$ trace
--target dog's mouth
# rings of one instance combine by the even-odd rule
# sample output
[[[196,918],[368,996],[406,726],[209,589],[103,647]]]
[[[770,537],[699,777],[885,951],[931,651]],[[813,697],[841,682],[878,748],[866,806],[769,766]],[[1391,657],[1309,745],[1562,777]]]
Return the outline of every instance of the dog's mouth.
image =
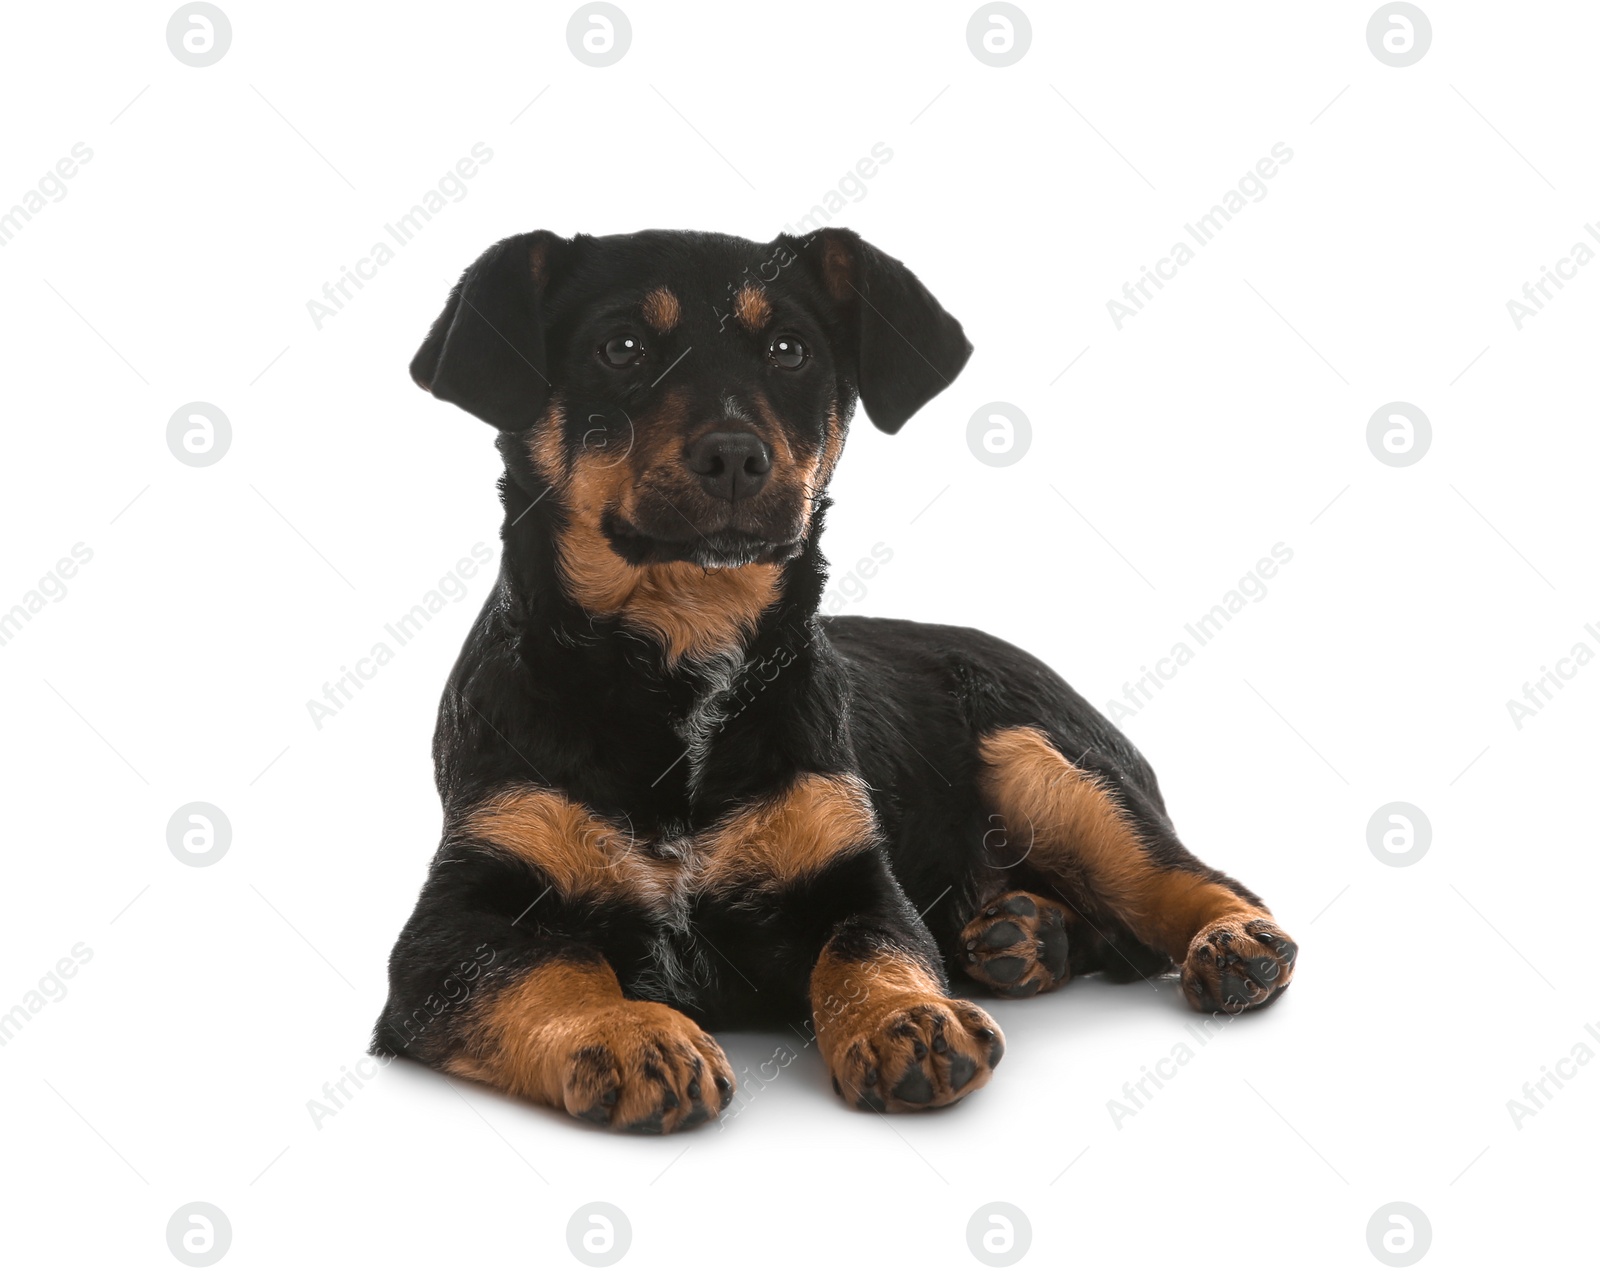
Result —
[[[729,569],[757,563],[783,563],[799,553],[802,542],[797,538],[774,535],[732,526],[700,530],[685,521],[682,533],[648,531],[627,521],[614,511],[603,517],[601,529],[609,545],[621,558],[634,565],[674,562],[688,562],[705,569]]]

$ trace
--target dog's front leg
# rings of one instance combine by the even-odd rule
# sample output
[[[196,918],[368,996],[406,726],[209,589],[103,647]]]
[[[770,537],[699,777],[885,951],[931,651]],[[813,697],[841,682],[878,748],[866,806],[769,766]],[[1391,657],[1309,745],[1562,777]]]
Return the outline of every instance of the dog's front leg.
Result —
[[[397,990],[380,1024],[377,1049],[407,1054],[451,1074],[472,1079],[599,1124],[636,1133],[661,1133],[696,1126],[726,1106],[734,1088],[731,1068],[717,1043],[683,1014],[664,1005],[624,998],[614,971],[600,954],[575,945],[546,951],[534,965],[498,975],[490,966],[477,993],[461,997],[452,1019],[448,1003],[435,1015],[439,1000],[427,995],[415,1000]],[[443,963],[436,969],[442,985],[453,978]]]
[[[970,1002],[952,998],[930,936],[902,895],[894,911],[862,914],[839,921],[825,944],[810,977],[810,1001],[818,1045],[830,1069],[836,1093],[857,1108],[879,1111],[911,1111],[954,1103],[986,1083],[1004,1052],[1004,1037],[992,1017]]]
[[[747,906],[764,895],[795,923],[794,987],[806,991],[817,1040],[840,1096],[865,1109],[902,1111],[950,1104],[986,1083],[1005,1046],[997,1024],[978,1006],[950,997],[935,942],[889,868],[866,785],[852,774],[802,774],[783,793],[727,818],[707,839],[709,865],[701,880],[708,895],[737,896]]]
[[[434,1067],[615,1129],[659,1134],[700,1124],[726,1107],[733,1094],[732,1068],[714,1040],[688,1017],[666,1005],[625,998],[616,973],[601,951],[606,939],[603,912],[587,901],[566,900],[545,875],[527,870],[505,856],[470,844],[443,849],[390,959],[390,995],[374,1037],[375,1052],[406,1055]]]
[[[490,994],[460,1050],[441,1065],[445,1070],[557,1108],[583,1119],[635,1133],[660,1133],[696,1126],[724,1107],[733,1090],[732,1070],[716,1041],[680,1012],[661,1004],[624,998],[616,974],[602,957],[574,948],[553,955]]]

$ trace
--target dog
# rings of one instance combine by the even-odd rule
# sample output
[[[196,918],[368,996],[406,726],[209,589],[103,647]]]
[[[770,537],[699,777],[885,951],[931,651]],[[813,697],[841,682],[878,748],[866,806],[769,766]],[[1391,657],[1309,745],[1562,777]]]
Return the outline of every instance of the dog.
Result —
[[[1125,981],[1178,969],[1189,1005],[1229,1013],[1266,1006],[1288,988],[1298,950],[1256,894],[1193,857],[1175,835],[1150,765],[1117,729],[1038,659],[977,630],[818,612],[827,574],[819,544],[833,475],[857,401],[878,428],[894,434],[961,371],[972,350],[962,328],[905,265],[844,228],[763,244],[719,234],[659,231],[600,237],[531,232],[495,243],[464,272],[409,367],[418,386],[493,425],[504,464],[501,572],[445,687],[433,743],[444,838],[389,964],[390,991],[372,1046],[614,1129],[657,1134],[699,1125],[728,1108],[735,1077],[710,1029],[808,1021],[838,1096],[855,1108],[894,1113],[951,1105],[987,1084],[1006,1045],[994,1019],[950,984],[1027,998],[1094,972]]]

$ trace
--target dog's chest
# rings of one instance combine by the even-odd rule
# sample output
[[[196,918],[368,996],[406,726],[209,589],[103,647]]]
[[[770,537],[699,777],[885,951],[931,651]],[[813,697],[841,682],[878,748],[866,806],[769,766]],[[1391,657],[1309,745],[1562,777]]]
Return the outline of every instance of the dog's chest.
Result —
[[[673,722],[673,730],[684,745],[685,783],[691,799],[699,794],[707,759],[715,741],[738,706],[736,687],[744,675],[746,664],[742,653],[730,652],[715,656],[695,667],[696,691],[688,706]]]
[[[649,934],[641,957],[624,979],[628,994],[691,1008],[717,993],[720,968],[714,947],[703,931],[707,908],[718,910],[718,924],[727,922],[726,898],[719,893],[718,878],[725,866],[725,853],[738,849],[710,833],[679,836],[657,843],[635,845],[640,857],[636,863],[634,897],[645,904],[649,918]]]
[[[603,852],[611,857],[616,890],[666,927],[687,928],[697,907],[717,895],[719,883],[739,845],[713,828],[694,833],[671,832],[653,839],[616,835],[603,845]]]

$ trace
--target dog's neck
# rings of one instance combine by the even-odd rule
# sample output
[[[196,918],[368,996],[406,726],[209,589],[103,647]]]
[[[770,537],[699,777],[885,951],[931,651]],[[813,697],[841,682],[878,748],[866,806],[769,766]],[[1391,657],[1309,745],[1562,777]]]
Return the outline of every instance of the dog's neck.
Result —
[[[791,779],[796,770],[831,771],[849,745],[838,727],[818,726],[818,719],[843,721],[845,684],[818,613],[827,573],[818,544],[825,507],[820,499],[799,554],[777,567],[771,602],[715,650],[672,659],[669,640],[618,617],[596,614],[577,601],[562,570],[560,545],[567,518],[540,484],[507,478],[502,487],[505,510],[501,571],[469,648],[490,652],[457,665],[454,690],[473,707],[461,716],[506,750],[495,778],[551,785],[594,807],[624,812],[647,834],[719,817],[727,807]],[[692,569],[651,581],[683,605],[715,597],[725,572]],[[441,780],[447,801],[476,786],[448,773]]]
[[[828,500],[819,498],[799,554],[783,564],[762,562],[711,570],[686,561],[635,565],[615,554],[599,528],[575,522],[553,497],[530,493],[510,472],[501,485],[504,508],[502,584],[525,641],[579,647],[607,638],[647,642],[658,650],[662,673],[692,681],[721,678],[769,645],[808,639],[826,579],[826,564],[818,545]]]
[[[559,538],[557,553],[559,583],[567,597],[593,618],[616,619],[625,627],[659,643],[668,666],[724,660],[752,636],[763,613],[777,604],[783,584],[782,565],[755,562],[732,568],[707,569],[689,562],[634,565],[617,556],[596,526],[569,524]]]

